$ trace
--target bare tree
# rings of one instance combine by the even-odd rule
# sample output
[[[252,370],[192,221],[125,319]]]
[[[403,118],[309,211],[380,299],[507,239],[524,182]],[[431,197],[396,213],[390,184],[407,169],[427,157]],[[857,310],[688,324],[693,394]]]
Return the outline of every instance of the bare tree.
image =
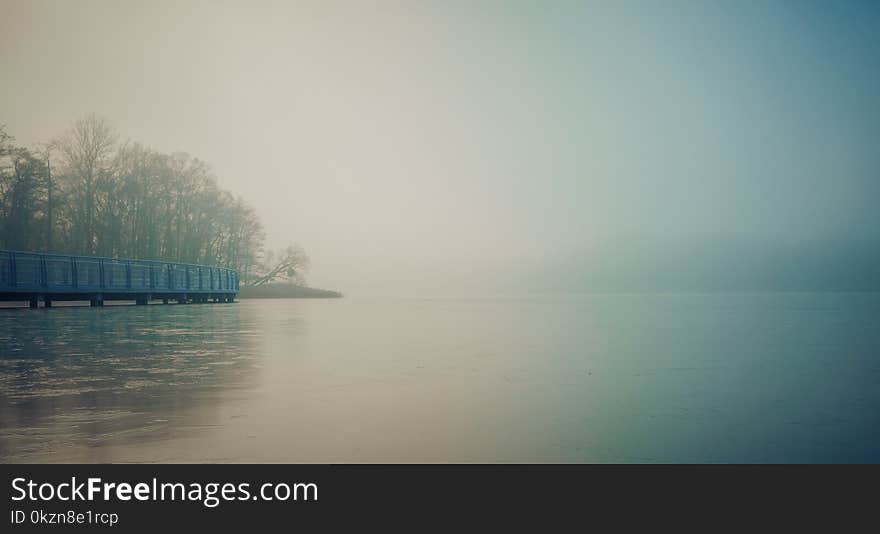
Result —
[[[58,139],[57,145],[63,154],[68,172],[70,173],[73,197],[79,209],[78,218],[78,228],[81,233],[81,252],[87,254],[96,254],[98,239],[96,231],[97,181],[107,173],[117,138],[115,131],[105,119],[92,113],[76,121],[70,129]]]
[[[286,281],[304,283],[304,275],[310,264],[309,259],[302,248],[297,245],[291,245],[282,251],[277,261],[273,261],[274,255],[267,254],[267,263],[263,267],[263,274],[257,275],[251,280],[246,281],[249,286],[257,287],[271,282]]]

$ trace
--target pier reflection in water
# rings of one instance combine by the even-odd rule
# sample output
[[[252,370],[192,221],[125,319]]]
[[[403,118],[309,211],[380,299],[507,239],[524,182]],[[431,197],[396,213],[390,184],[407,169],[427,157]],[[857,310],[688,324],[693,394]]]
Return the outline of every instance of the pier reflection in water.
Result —
[[[48,310],[0,310],[0,352],[0,460],[29,461],[114,461],[113,446],[143,446],[196,433],[218,423],[211,398],[254,386],[257,361],[254,334],[241,319],[239,307],[233,303],[177,306],[116,306],[104,308],[73,307]]]

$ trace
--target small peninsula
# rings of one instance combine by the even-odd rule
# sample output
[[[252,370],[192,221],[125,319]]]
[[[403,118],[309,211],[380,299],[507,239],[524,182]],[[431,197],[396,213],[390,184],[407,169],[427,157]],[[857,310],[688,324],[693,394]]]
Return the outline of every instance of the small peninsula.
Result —
[[[342,298],[342,293],[335,291],[315,288],[289,283],[270,283],[257,286],[242,286],[240,291],[238,297],[243,299],[256,298]]]

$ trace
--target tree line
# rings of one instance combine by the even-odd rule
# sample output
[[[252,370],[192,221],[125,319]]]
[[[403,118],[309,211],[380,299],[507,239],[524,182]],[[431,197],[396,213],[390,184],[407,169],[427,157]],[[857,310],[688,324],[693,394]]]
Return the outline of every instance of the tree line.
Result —
[[[219,188],[208,164],[185,153],[164,154],[134,142],[120,142],[118,134],[106,119],[90,114],[78,120],[65,132],[36,149],[16,146],[13,138],[0,124],[0,248],[82,255],[170,260],[226,267],[238,270],[244,283],[287,279],[300,280],[308,260],[301,248],[289,247],[276,256],[264,249],[264,229],[254,209],[241,198]]]

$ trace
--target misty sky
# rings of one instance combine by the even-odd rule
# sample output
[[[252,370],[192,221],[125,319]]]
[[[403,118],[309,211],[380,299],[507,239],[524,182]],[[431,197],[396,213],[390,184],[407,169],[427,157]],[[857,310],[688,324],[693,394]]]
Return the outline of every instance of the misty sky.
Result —
[[[312,257],[311,285],[353,293],[442,291],[478,287],[506,293],[523,284],[548,288],[600,264],[608,271],[679,269],[673,256],[710,269],[720,264],[735,269],[825,257],[880,243],[880,4],[851,2],[341,2],[45,2],[0,0],[0,120],[19,143],[31,145],[59,133],[88,111],[108,117],[122,135],[162,151],[185,151],[211,164],[221,186],[243,196],[260,214],[273,248],[298,241]]]

